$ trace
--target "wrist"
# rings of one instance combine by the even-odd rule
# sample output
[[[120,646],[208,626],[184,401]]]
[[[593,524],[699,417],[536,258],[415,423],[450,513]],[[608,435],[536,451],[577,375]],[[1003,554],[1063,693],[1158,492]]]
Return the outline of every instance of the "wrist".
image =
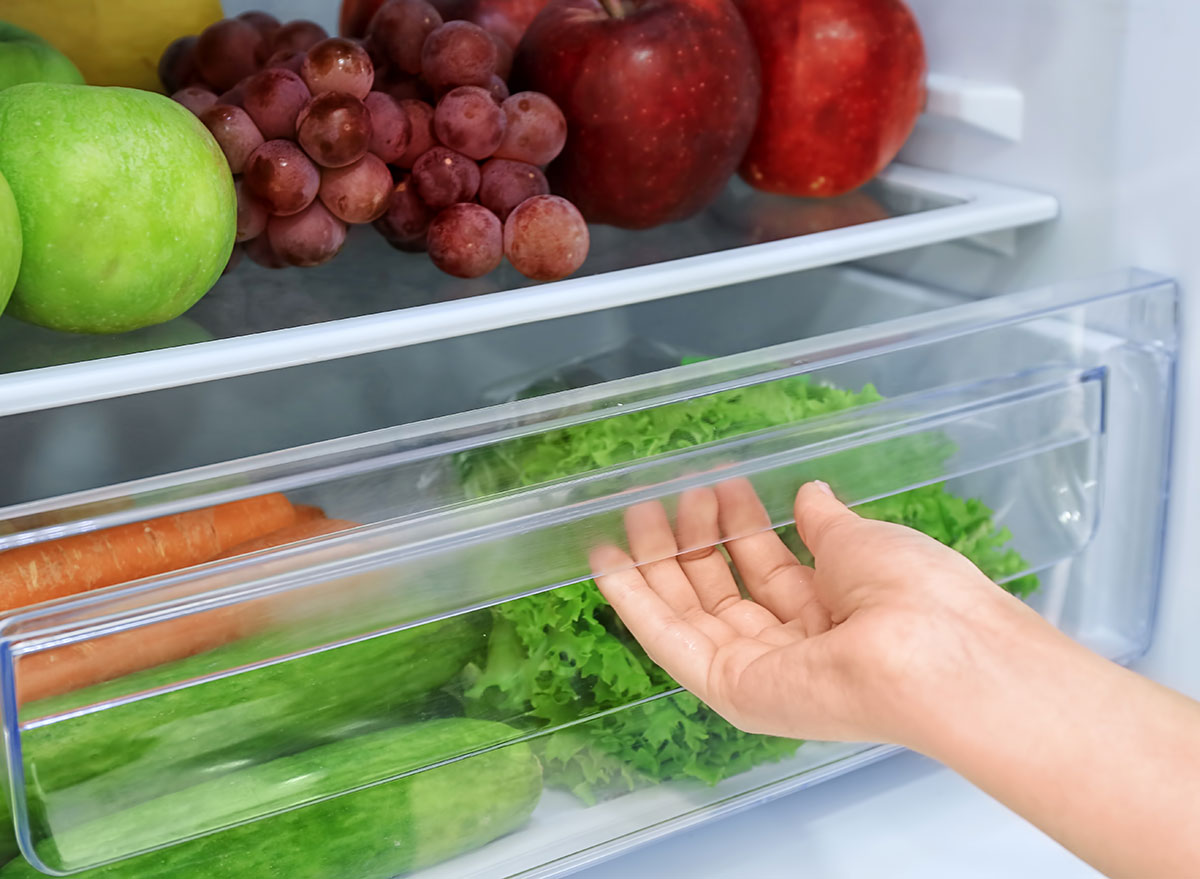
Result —
[[[1044,685],[1051,691],[1059,685],[1049,682],[1059,674],[1074,675],[1080,663],[1098,660],[1018,600],[998,591],[985,596],[977,592],[968,606],[956,609],[940,622],[940,636],[947,647],[938,657],[938,667],[927,670],[926,681],[911,678],[905,716],[909,721],[901,731],[899,744],[955,767],[961,756],[980,753],[989,738],[1019,735],[1015,727],[1030,716],[1030,703]]]

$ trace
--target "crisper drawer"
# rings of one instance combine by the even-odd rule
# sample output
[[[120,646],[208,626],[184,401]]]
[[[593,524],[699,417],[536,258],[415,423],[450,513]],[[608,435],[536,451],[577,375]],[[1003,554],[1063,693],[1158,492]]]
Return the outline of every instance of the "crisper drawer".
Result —
[[[0,628],[0,680],[17,857],[0,878],[81,871],[99,877],[555,876],[679,828],[818,782],[890,753],[870,743],[830,744],[751,736],[732,728],[648,662],[591,583],[590,550],[624,541],[623,512],[636,503],[662,502],[670,513],[686,490],[748,479],[766,510],[758,529],[776,528],[803,554],[789,527],[796,488],[819,477],[866,515],[907,523],[953,546],[1073,636],[1118,661],[1136,657],[1152,636],[1168,457],[1177,298],[1172,283],[1138,272],[974,302],[848,268],[838,278],[846,299],[824,298],[807,325],[831,328],[798,342],[796,325],[778,327],[781,345],[749,348],[730,311],[726,334],[698,332],[663,303],[642,303],[627,328],[538,370],[479,376],[479,392],[493,407],[1,510],[0,546],[38,553],[38,543],[279,491],[300,508],[321,507],[343,530],[9,613]],[[739,303],[788,315],[796,288],[780,279]]]

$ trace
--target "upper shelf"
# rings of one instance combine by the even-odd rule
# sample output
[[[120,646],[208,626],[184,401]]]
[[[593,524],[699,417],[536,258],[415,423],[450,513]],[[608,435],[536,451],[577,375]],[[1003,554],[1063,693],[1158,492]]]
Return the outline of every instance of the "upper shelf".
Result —
[[[868,187],[839,199],[812,201],[764,195],[735,182],[705,213],[686,222],[638,233],[594,226],[591,255],[580,276],[549,284],[529,283],[507,265],[483,279],[464,281],[440,274],[423,255],[398,254],[370,230],[357,230],[338,259],[318,269],[272,271],[244,261],[184,317],[159,327],[111,338],[79,337],[39,330],[10,319],[0,320],[0,381],[0,416],[73,404],[356,355],[678,295],[1038,223],[1057,216],[1057,200],[1047,195],[895,164]]]

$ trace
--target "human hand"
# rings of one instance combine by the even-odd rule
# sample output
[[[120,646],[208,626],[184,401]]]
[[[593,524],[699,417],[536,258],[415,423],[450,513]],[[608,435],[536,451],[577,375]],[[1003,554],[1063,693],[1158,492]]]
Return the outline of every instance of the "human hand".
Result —
[[[731,479],[712,488],[695,489],[680,496],[674,530],[662,505],[653,502],[632,507],[625,515],[630,554],[610,545],[592,553],[593,570],[615,572],[596,576],[601,591],[649,655],[681,684],[742,730],[799,738],[892,742],[920,749],[962,687],[981,687],[1010,642],[1032,626],[1044,629],[1042,636],[1059,636],[1031,610],[992,583],[964,557],[923,534],[899,525],[863,519],[841,504],[822,483],[809,483],[796,496],[795,515],[800,537],[816,559],[814,567],[802,565],[770,528],[769,517],[748,481]],[[742,599],[734,575],[718,546],[723,542],[752,600]]]

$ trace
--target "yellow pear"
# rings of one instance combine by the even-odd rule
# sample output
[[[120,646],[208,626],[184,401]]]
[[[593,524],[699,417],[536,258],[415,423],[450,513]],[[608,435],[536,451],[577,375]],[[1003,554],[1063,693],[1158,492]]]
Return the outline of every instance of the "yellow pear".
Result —
[[[121,86],[162,91],[157,74],[157,65],[162,52],[175,39],[186,34],[196,34],[224,15],[220,0],[3,0],[0,5],[5,20],[36,33],[72,60],[91,85]]]

